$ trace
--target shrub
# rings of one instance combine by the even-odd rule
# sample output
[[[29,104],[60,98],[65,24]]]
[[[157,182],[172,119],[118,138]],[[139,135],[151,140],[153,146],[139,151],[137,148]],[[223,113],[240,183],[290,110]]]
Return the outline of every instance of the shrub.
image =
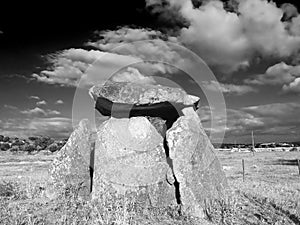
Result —
[[[60,148],[56,143],[52,143],[52,144],[48,146],[49,151],[51,152],[55,152],[59,150]]]
[[[53,143],[55,141],[51,138],[47,137],[40,137],[35,140],[35,144],[36,146],[40,146],[41,151],[42,150],[46,149],[49,145]]]
[[[36,151],[36,147],[32,144],[27,144],[29,145],[25,145],[24,151],[29,152],[27,153],[32,153],[35,149]]]
[[[19,147],[20,146],[15,146],[17,145],[13,146],[9,149],[9,150],[14,153],[18,152],[20,150]]]
[[[3,151],[7,151],[10,147],[11,146],[7,143],[1,143],[0,145],[0,149]]]
[[[6,135],[3,139],[3,142],[9,142],[10,140],[11,139],[7,136]]]

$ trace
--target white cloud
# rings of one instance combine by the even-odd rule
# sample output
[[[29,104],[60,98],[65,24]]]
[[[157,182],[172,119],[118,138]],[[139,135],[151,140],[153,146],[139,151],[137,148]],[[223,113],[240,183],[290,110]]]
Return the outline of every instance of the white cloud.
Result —
[[[31,99],[40,100],[40,97],[38,96],[30,96],[27,98]]]
[[[47,110],[47,115],[60,115],[61,113],[59,111],[55,110]]]
[[[275,135],[283,140],[296,140],[297,136],[294,134],[300,134],[300,121],[298,116],[300,112],[300,103],[294,102],[289,102],[285,103],[275,103],[260,105],[249,106],[238,109],[233,109],[227,108],[227,113],[226,118],[222,116],[216,119],[216,127],[210,128],[211,116],[211,111],[214,110],[206,106],[201,107],[199,113],[203,125],[207,132],[219,133],[225,130],[225,138],[232,141],[237,138],[240,142],[251,141],[251,131],[253,131],[262,141],[267,139],[276,141],[280,140],[274,140]],[[226,120],[226,127],[222,126]]]
[[[127,43],[137,41],[155,39],[160,38],[164,36],[160,31],[158,31],[142,28],[136,29],[127,27],[123,27],[117,30],[99,31],[94,32],[98,35],[98,36],[100,40],[96,41],[90,41],[85,44],[87,45],[96,47],[105,51],[110,51],[115,48],[121,46],[119,45],[125,42]]]
[[[246,85],[242,85],[228,84],[220,83],[216,81],[210,81],[212,82],[205,81],[204,83],[203,81],[204,88],[205,88],[212,91],[219,91],[225,94],[233,94],[242,95],[251,92],[256,92],[256,90],[250,86]]]
[[[83,86],[90,86],[104,81],[108,79],[120,69],[138,62],[142,62],[143,60],[135,56],[125,55],[114,53],[108,53],[97,50],[72,49],[68,49],[50,56],[50,63],[53,63],[53,66],[47,70],[42,71],[41,74],[33,74],[32,76],[41,82],[52,84],[59,84],[63,86],[78,86],[79,84]],[[140,63],[138,68],[142,68],[148,71],[158,71],[162,69],[162,66],[150,63]]]
[[[151,74],[158,71],[162,73],[170,73],[178,71],[173,65],[177,66],[184,63],[188,60],[186,56],[183,58],[179,53],[179,49],[175,50],[164,40],[178,44],[179,43],[176,37],[169,36],[163,35],[161,32],[157,31],[142,29],[135,29],[124,27],[114,31],[106,31],[100,32],[100,40],[93,42],[88,42],[87,45],[91,45],[100,49],[101,50],[111,52],[118,54],[131,56],[136,57],[145,61],[145,64],[141,64],[139,69],[147,69],[147,74]],[[170,64],[172,66],[168,66],[166,63]],[[151,63],[146,61],[151,61]],[[144,68],[140,68],[141,66]]]
[[[291,93],[300,93],[300,77],[296,77],[294,81],[288,84],[285,84],[282,89],[283,89],[284,92]]]
[[[23,137],[34,136],[38,136],[43,135],[55,138],[68,138],[72,130],[72,121],[70,118],[60,117],[53,117],[51,118],[17,118],[5,120],[4,122],[0,122],[0,130],[2,134],[12,136]]]
[[[286,8],[282,9],[277,7],[275,3],[262,0],[244,0],[239,2],[235,12],[229,12],[224,9],[224,3],[218,0],[205,2],[198,8],[193,6],[192,1],[188,0],[168,0],[171,6],[179,9],[179,13],[184,19],[188,21],[188,25],[180,30],[179,41],[193,50],[203,58],[208,64],[219,67],[223,71],[231,72],[248,66],[256,56],[260,55],[266,57],[270,56],[274,57],[286,57],[290,56],[300,48],[300,40],[298,28],[300,24],[300,17],[295,17],[290,21],[281,21],[282,16],[287,10]],[[168,11],[170,6],[166,6]],[[147,2],[152,2],[152,0],[148,0]],[[154,3],[153,7],[157,6]],[[163,7],[159,4],[158,7]]]
[[[152,77],[146,76],[140,73],[138,69],[130,67],[129,66],[126,70],[118,73],[112,77],[112,80],[116,82],[128,82],[133,83],[152,84],[156,83],[154,79]]]
[[[44,116],[55,115],[59,115],[60,113],[59,111],[47,109],[47,110],[42,109],[38,107],[34,107],[36,108],[24,110],[20,111],[20,113],[30,116]]]
[[[284,116],[288,118],[300,111],[300,103],[290,102],[288,103],[276,103],[261,105],[245,107],[242,109],[245,111],[253,113],[260,116],[271,117],[271,116],[276,117],[280,117]]]
[[[12,110],[17,110],[18,108],[16,106],[4,104],[4,108],[6,108]]]
[[[281,62],[270,67],[266,70],[265,74],[261,74],[254,76],[256,77],[252,79],[248,79],[244,82],[251,84],[264,85],[266,84],[273,85],[279,84],[280,85],[292,82],[295,78],[295,76],[296,76],[300,75],[300,66],[296,66],[296,67],[285,64],[287,63]]]
[[[64,104],[64,101],[60,99],[56,101],[55,104]]]
[[[44,100],[40,100],[42,101],[39,101],[35,104],[39,106],[42,105],[46,105],[48,103]]]
[[[46,116],[46,114],[45,110],[42,109],[38,107],[34,107],[36,108],[24,110],[20,111],[20,113],[28,115],[42,115]]]
[[[283,62],[276,64],[268,68],[265,74],[261,74],[257,75],[253,78],[244,80],[246,81],[244,82],[250,84],[265,85],[281,85],[282,89],[285,93],[289,93],[293,92],[298,93],[300,92],[300,65],[295,66],[289,65]]]

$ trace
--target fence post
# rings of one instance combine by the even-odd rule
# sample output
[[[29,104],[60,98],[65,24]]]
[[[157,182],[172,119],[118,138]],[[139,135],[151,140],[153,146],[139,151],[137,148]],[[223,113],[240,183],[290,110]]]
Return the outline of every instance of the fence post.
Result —
[[[243,177],[243,183],[245,180],[245,166],[244,159],[242,159],[242,163]],[[299,161],[298,162],[299,164]]]
[[[299,173],[299,177],[300,175],[300,159],[297,159],[298,167]]]

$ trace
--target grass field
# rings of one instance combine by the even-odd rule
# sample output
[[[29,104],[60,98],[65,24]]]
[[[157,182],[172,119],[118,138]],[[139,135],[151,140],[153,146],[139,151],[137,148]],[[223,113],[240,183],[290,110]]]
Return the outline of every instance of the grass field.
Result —
[[[295,159],[300,159],[300,152],[263,152],[254,154],[238,152],[234,153],[226,152],[217,152],[226,174],[231,191],[229,195],[224,199],[207,203],[205,210],[208,220],[198,220],[185,215],[179,214],[176,208],[157,209],[153,208],[143,208],[131,201],[123,199],[115,202],[101,202],[87,203],[73,197],[50,200],[45,197],[45,188],[49,177],[47,171],[55,155],[42,153],[36,155],[18,154],[12,154],[8,152],[0,152],[0,224],[125,224],[157,224],[161,225],[168,224],[279,224],[300,224],[300,178],[298,168],[295,163]],[[243,182],[242,159],[245,159],[245,179]]]

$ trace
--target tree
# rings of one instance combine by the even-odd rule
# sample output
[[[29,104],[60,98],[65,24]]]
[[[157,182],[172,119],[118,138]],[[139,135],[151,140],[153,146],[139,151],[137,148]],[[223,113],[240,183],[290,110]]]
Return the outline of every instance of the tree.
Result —
[[[13,146],[9,149],[9,150],[14,153],[18,152],[19,150],[19,146],[15,146],[17,145]]]
[[[6,135],[3,139],[3,142],[9,142],[10,140],[11,139],[7,136]]]
[[[48,146],[49,151],[51,152],[55,152],[59,150],[60,148],[56,143],[52,143],[52,144]]]
[[[48,146],[54,142],[54,140],[48,137],[40,137],[35,140],[35,144],[36,146],[40,146],[40,149],[43,150],[47,148]]]
[[[4,138],[4,136],[2,135],[0,135],[0,141],[2,142]]]
[[[27,138],[31,141],[35,141],[39,138],[38,137],[34,137],[32,136]]]
[[[3,151],[7,151],[10,147],[11,146],[7,143],[1,143],[0,145],[0,149]]]
[[[35,146],[32,144],[28,144],[27,146],[26,144],[24,151],[28,152],[29,154],[33,152],[35,150],[36,150]]]

